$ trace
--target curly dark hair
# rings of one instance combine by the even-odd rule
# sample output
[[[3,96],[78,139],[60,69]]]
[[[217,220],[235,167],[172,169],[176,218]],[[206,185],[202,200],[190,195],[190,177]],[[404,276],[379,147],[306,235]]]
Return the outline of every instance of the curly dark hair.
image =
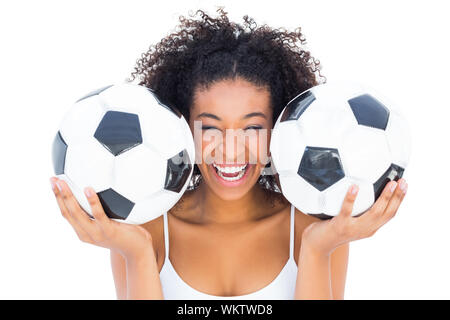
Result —
[[[298,94],[326,80],[320,73],[321,66],[319,60],[314,59],[302,46],[306,41],[299,27],[292,32],[282,28],[274,29],[265,25],[258,26],[253,19],[245,15],[243,25],[231,22],[223,8],[218,7],[219,16],[214,19],[202,10],[197,10],[194,14],[190,13],[190,17],[194,18],[199,15],[200,19],[188,19],[183,16],[178,17],[180,23],[173,32],[148,49],[137,61],[134,71],[128,81],[134,81],[138,76],[139,84],[153,89],[162,101],[176,107],[189,122],[190,109],[194,93],[197,88],[207,89],[213,82],[240,77],[258,86],[269,88],[274,124],[286,104]],[[261,175],[258,181],[263,188],[279,193],[281,189],[275,175]],[[188,190],[197,187],[201,179],[201,174],[196,164]]]

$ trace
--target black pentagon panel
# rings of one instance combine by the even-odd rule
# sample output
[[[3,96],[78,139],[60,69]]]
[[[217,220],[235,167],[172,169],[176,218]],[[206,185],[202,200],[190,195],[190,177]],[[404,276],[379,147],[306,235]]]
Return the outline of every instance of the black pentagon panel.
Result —
[[[173,113],[179,118],[181,118],[182,115],[180,111],[175,107],[169,103],[163,102],[161,98],[151,89],[147,87],[147,90],[151,92],[159,104],[160,105]]]
[[[108,150],[114,155],[116,156],[142,143],[142,137],[139,119],[138,115],[129,113],[113,111],[106,112],[99,125],[94,135],[95,138]]]
[[[173,157],[167,160],[167,168],[164,189],[169,190],[175,192],[180,192],[187,180],[191,171],[192,167],[190,159],[188,153],[186,149],[185,149]]]
[[[384,105],[369,94],[364,94],[348,100],[348,102],[358,123],[358,124],[384,130],[386,129],[389,117],[389,111]]]
[[[402,177],[404,170],[405,169],[395,164],[391,164],[390,166],[380,178],[373,184],[374,188],[375,201],[378,199],[386,185],[392,180],[397,181]]]
[[[334,184],[345,176],[340,159],[340,157],[337,149],[316,147],[307,146],[304,151],[298,171],[298,174],[318,190],[322,191]]]
[[[308,213],[308,215],[315,217],[321,220],[327,220],[332,218],[335,216],[331,216],[323,213],[314,214]],[[360,213],[353,216],[351,217],[359,217],[364,214],[367,210],[365,211]]]
[[[334,217],[323,213],[314,214],[308,213],[308,215],[315,217],[321,220],[327,220],[332,218]]]
[[[306,91],[298,96],[288,103],[283,112],[280,122],[292,120],[298,120],[304,111],[310,106],[312,102],[316,99],[314,95],[311,91]]]
[[[76,103],[85,99],[99,94],[105,90],[113,86],[114,85],[109,85],[105,87],[103,87],[101,88],[93,91],[87,94],[78,100],[77,99]]]
[[[121,195],[114,190],[110,188],[108,189],[97,193],[97,194],[105,212],[108,217],[111,218],[125,220],[128,216],[133,208],[135,204],[131,201]]]
[[[63,138],[62,137],[59,131],[58,131],[53,141],[52,150],[52,155],[53,167],[55,175],[59,175],[64,173],[65,160],[66,156],[67,149],[67,145]]]

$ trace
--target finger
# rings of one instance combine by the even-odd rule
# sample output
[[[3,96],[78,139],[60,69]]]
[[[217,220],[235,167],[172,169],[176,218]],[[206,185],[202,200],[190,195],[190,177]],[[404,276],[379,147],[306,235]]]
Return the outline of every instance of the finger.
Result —
[[[94,222],[98,224],[104,231],[107,231],[111,226],[111,221],[107,215],[106,214],[102,206],[97,194],[94,189],[90,187],[85,187],[84,192],[86,196],[91,207],[92,213],[94,218]]]
[[[97,231],[97,227],[95,223],[90,219],[88,215],[80,206],[78,202],[70,190],[67,184],[64,180],[58,180],[57,183],[61,188],[60,192],[67,208],[69,213],[72,217],[81,227],[85,231],[91,236]]]
[[[339,216],[346,217],[350,217],[353,210],[354,203],[356,199],[359,188],[358,186],[354,184],[354,185],[350,186],[344,199]]]
[[[56,184],[57,179],[53,178],[51,178],[51,180],[54,184],[53,192],[54,192],[56,200],[60,209],[62,216],[67,220],[74,230],[80,240],[84,242],[89,242],[93,240],[90,237],[81,227],[75,220],[69,212],[65,204],[61,194]]]
[[[402,179],[398,181],[398,186],[395,191],[386,208],[384,213],[383,214],[383,221],[381,225],[382,225],[391,219],[396,213],[406,194],[408,185],[404,179]]]
[[[392,197],[397,186],[397,182],[395,181],[390,181],[385,187],[383,190],[382,194],[380,196],[375,202],[372,207],[369,211],[372,213],[380,214],[384,213],[385,210],[389,202]]]
[[[72,219],[70,215],[66,206],[65,205],[58,188],[56,184],[57,179],[53,178],[50,179],[50,180],[52,184],[52,189],[53,191],[62,215],[64,218],[70,221]]]
[[[397,181],[390,181],[385,187],[379,197],[371,207],[363,214],[357,218],[363,229],[368,230],[377,230],[378,220],[383,214],[390,200],[397,185]]]
[[[394,193],[389,202],[385,210],[378,220],[373,223],[373,232],[377,230],[385,224],[391,219],[393,218],[397,211],[405,195],[407,188],[406,182],[402,179],[397,182],[397,187],[394,192]]]

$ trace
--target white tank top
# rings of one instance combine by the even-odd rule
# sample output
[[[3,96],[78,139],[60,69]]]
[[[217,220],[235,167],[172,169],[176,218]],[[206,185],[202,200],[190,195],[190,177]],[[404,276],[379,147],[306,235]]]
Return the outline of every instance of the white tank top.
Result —
[[[160,273],[160,278],[164,296],[164,299],[171,300],[197,300],[220,299],[242,299],[255,300],[259,299],[272,300],[283,300],[294,299],[296,279],[298,270],[295,262],[293,253],[294,249],[294,225],[295,209],[291,204],[290,223],[290,254],[287,262],[281,271],[274,280],[260,290],[245,295],[233,296],[220,296],[212,295],[198,291],[186,283],[178,274],[171,263],[169,257],[169,240],[167,217],[167,213],[164,213],[165,260]]]

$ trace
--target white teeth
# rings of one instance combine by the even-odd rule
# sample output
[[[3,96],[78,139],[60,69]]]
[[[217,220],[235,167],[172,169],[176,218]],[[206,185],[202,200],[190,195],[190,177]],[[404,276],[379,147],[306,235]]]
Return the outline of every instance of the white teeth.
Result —
[[[247,164],[243,165],[244,166],[226,167],[221,167],[213,163],[213,165],[217,170],[218,175],[223,179],[227,181],[235,181],[241,179],[245,173],[247,166]],[[238,173],[239,173],[237,176],[233,177],[229,177],[223,176],[222,172],[223,173],[233,174]]]
[[[218,170],[218,175],[223,179],[227,181],[235,181],[241,179],[245,173],[245,170],[243,170],[235,177],[227,177],[223,176],[221,172],[219,171]]]
[[[229,167],[231,166],[226,167],[222,167],[213,163],[214,167],[220,172],[231,174],[239,172],[245,169],[247,165],[248,164],[246,164],[242,166],[235,166]]]

